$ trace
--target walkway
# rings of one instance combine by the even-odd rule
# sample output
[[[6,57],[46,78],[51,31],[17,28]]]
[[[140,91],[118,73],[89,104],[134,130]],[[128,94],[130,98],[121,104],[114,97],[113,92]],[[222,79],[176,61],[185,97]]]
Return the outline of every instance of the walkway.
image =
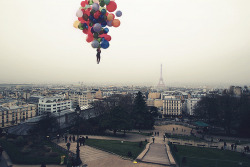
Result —
[[[167,165],[171,165],[169,161],[168,154],[167,156],[165,145],[163,144],[156,143],[152,143],[150,146],[149,150],[146,154],[142,159],[142,162],[145,162],[158,164]]]
[[[123,159],[123,158],[116,155],[115,155],[99,150],[85,145],[80,147],[80,157],[83,162],[83,163],[88,165],[88,167],[107,167],[105,166],[112,167],[155,167],[162,167],[164,166],[152,164],[139,163],[135,164],[130,160]],[[71,143],[70,150],[70,151],[75,152],[76,150],[76,141],[75,143]],[[62,142],[58,144],[66,149],[66,143]]]

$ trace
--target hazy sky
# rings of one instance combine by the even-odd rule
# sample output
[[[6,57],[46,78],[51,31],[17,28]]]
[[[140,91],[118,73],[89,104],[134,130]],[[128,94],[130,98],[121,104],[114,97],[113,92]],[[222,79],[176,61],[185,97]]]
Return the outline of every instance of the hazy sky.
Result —
[[[96,52],[86,40],[86,36],[78,29],[73,28],[73,22],[78,19],[75,14],[80,6],[81,0],[0,0],[0,83],[43,83],[47,82],[56,83],[71,82],[100,83],[157,84],[160,76],[160,64],[163,64],[163,78],[167,85],[178,83],[184,84],[189,83],[197,83],[206,84],[215,83],[250,84],[250,79],[249,75],[250,69],[250,0],[163,0],[159,1],[145,0],[116,0],[118,7],[123,13],[120,28],[111,28],[109,33],[112,37],[110,47],[106,50],[102,50],[100,65],[96,65]]]

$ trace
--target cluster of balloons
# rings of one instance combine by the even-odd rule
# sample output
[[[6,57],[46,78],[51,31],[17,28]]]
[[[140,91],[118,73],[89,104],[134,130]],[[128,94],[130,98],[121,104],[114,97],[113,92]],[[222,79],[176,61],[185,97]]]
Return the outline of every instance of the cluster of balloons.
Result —
[[[81,6],[79,10],[75,13],[78,18],[78,20],[74,22],[73,26],[78,29],[82,30],[84,34],[87,34],[86,41],[92,44],[90,45],[94,48],[101,48],[106,49],[110,46],[109,42],[111,41],[111,37],[112,36],[108,35],[109,29],[108,27],[119,27],[120,25],[120,20],[115,18],[116,17],[120,17],[122,16],[122,12],[118,10],[119,11],[116,11],[117,7],[115,0],[85,0],[81,2]],[[111,13],[115,11],[115,14]]]

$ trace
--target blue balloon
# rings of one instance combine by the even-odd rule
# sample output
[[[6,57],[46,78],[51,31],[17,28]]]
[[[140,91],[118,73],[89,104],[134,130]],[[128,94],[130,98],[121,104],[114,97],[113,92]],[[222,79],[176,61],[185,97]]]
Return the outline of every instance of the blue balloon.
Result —
[[[102,27],[104,27],[108,24],[106,23],[108,22],[104,21],[101,23]]]
[[[91,20],[92,22],[94,18],[91,14],[89,17],[90,22]]]
[[[94,31],[94,27],[91,28],[91,33],[92,33],[96,32]]]
[[[109,42],[107,40],[103,40],[101,43],[101,47],[104,49],[107,49],[109,46]]]
[[[122,15],[122,12],[120,10],[116,12],[116,16],[119,17],[123,16]]]
[[[104,28],[104,32],[106,35],[109,31],[109,29],[108,28]]]
[[[94,24],[99,22],[98,21],[98,20],[94,18],[93,21]]]
[[[102,15],[105,15],[106,13],[106,9],[102,9],[101,12]]]

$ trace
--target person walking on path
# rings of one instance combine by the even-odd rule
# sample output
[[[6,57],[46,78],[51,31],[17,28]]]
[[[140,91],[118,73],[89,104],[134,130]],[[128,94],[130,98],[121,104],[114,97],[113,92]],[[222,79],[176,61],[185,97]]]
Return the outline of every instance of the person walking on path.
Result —
[[[65,137],[65,143],[67,143],[68,136],[66,134]]]
[[[226,142],[224,140],[224,150],[226,150],[226,146],[227,146]]]
[[[235,142],[234,149],[236,152],[237,150],[237,144]]]
[[[42,162],[41,167],[46,167],[46,165],[47,164],[43,163]]]
[[[60,136],[58,133],[56,137],[57,138],[57,142],[59,142]]]
[[[235,149],[234,148],[234,144],[231,144],[231,150]]]
[[[73,134],[73,142],[75,142],[75,136]]]
[[[72,137],[70,135],[69,138],[69,142],[71,142]]]
[[[165,143],[165,140],[166,136],[164,135],[163,134],[164,141]]]
[[[85,137],[83,135],[82,140],[83,147],[85,144]]]
[[[68,152],[70,149],[70,143],[68,142],[66,145],[67,147]]]
[[[154,144],[155,138],[153,137],[152,139]]]
[[[82,143],[82,136],[80,136],[78,140],[78,141],[81,147]]]

